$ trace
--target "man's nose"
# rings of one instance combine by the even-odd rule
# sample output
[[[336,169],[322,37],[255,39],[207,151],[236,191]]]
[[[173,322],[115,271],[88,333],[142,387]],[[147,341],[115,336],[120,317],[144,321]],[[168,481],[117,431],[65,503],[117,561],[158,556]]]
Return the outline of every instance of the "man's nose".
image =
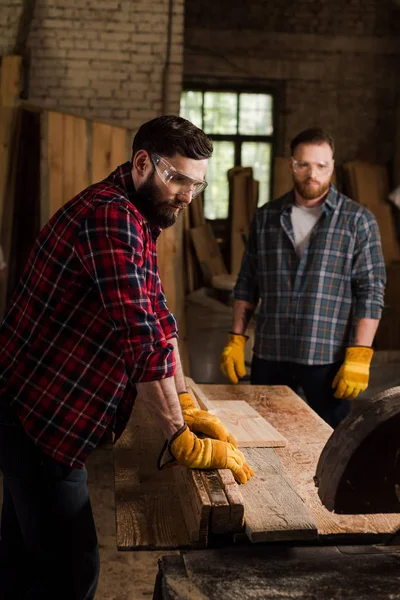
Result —
[[[185,203],[189,205],[191,203],[193,196],[193,190],[189,189],[179,194],[182,199]]]
[[[318,171],[318,167],[316,164],[310,163],[309,165],[308,172],[309,176],[310,176],[313,178],[319,174]]]

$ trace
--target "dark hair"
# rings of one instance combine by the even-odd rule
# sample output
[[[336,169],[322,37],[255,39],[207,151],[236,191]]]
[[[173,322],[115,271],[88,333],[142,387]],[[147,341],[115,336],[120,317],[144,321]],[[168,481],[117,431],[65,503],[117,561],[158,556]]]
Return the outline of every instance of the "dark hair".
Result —
[[[333,154],[335,149],[334,146],[334,141],[332,137],[320,128],[309,128],[301,132],[292,140],[290,144],[291,153],[292,157],[297,146],[301,144],[315,144],[320,145],[326,142],[331,148]]]
[[[132,157],[140,150],[145,150],[151,153],[155,153],[169,157],[177,153],[185,157],[195,159],[205,159],[210,157],[213,151],[212,143],[210,139],[202,130],[186,119],[172,115],[165,115],[151,120],[143,124],[139,129],[134,137],[132,147]]]

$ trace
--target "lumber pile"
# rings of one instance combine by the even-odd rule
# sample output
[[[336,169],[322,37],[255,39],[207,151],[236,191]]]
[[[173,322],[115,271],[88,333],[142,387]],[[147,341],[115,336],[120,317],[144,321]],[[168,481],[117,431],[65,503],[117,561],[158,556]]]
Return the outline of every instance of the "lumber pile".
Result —
[[[400,348],[400,246],[393,216],[393,210],[397,210],[388,202],[389,186],[387,169],[383,166],[362,161],[355,160],[344,164],[344,170],[346,177],[346,189],[348,196],[366,207],[375,215],[380,229],[383,252],[386,264],[387,274],[387,284],[385,296],[385,307],[375,341],[378,350],[395,350]]]
[[[246,439],[241,439],[239,430],[238,441],[250,464],[256,469],[256,474],[246,486],[238,486],[229,470],[196,471],[178,465],[159,474],[155,467],[156,453],[160,451],[162,440],[158,437],[155,445],[157,429],[139,400],[128,428],[115,448],[115,476],[117,523],[117,544],[120,549],[186,547],[199,548],[208,546],[211,536],[244,532],[250,541],[256,542],[298,539],[307,540],[317,537],[316,526],[307,508],[299,497],[289,477],[282,467],[273,447],[286,445],[286,440],[259,415],[258,419],[264,423],[266,441],[258,442],[259,431],[255,432],[255,439],[248,440],[249,429],[242,427]],[[187,377],[187,389],[203,408],[217,406],[217,401],[209,401],[200,387]],[[145,465],[141,464],[141,444],[145,441],[151,445],[146,456]],[[240,409],[248,403],[238,400],[235,414],[240,415]],[[173,532],[180,520],[180,540]],[[168,516],[173,498],[173,515]],[[149,519],[157,519],[157,524],[147,523]],[[130,483],[128,477],[130,471],[133,477]],[[127,465],[128,449],[131,457]],[[150,488],[153,495],[149,499]],[[164,532],[162,539],[159,532]]]

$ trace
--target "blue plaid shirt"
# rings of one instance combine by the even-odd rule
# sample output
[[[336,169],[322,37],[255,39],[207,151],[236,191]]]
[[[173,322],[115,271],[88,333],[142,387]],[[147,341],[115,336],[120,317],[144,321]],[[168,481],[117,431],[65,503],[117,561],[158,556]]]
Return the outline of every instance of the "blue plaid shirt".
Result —
[[[267,360],[287,361],[311,365],[325,364],[343,360],[346,347],[352,343],[352,326],[354,318],[380,319],[383,306],[386,275],[378,225],[373,214],[364,207],[341,194],[332,185],[322,208],[322,215],[313,230],[309,242],[300,258],[296,255],[291,215],[294,198],[294,191],[258,209],[252,224],[240,271],[234,292],[235,299],[249,302],[255,306],[261,298],[261,305],[257,321],[254,352],[257,357]]]

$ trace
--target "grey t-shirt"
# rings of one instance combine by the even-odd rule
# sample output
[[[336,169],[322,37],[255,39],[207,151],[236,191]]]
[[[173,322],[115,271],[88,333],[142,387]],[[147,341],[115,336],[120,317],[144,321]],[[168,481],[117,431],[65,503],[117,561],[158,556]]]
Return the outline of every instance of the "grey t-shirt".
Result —
[[[322,205],[310,208],[294,204],[292,208],[291,217],[294,234],[297,255],[300,257],[309,241],[312,230],[322,214]]]

